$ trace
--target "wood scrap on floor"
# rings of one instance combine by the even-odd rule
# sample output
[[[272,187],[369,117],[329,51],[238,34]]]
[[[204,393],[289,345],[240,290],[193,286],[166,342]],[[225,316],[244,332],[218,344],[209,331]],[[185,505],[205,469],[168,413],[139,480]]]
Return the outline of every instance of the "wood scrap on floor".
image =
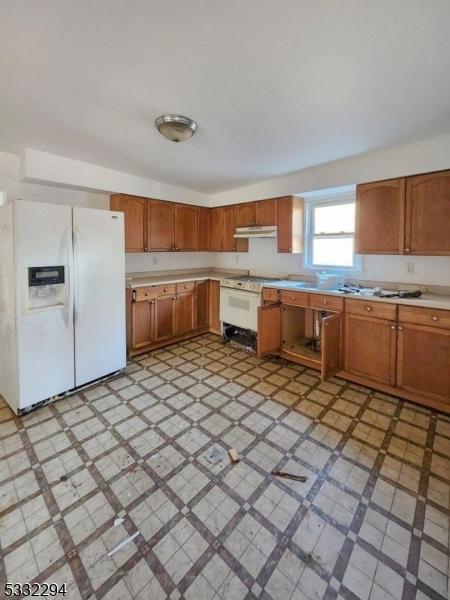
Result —
[[[231,448],[230,450],[229,448],[229,453],[232,463],[238,463],[240,460],[240,456],[238,452],[235,448]]]
[[[307,477],[305,476],[292,474],[287,472],[277,470],[273,470],[272,473],[275,476],[289,479],[302,482],[306,482],[307,481]]]
[[[138,536],[140,532],[136,531],[134,534],[126,538],[116,545],[113,549],[108,552],[107,556],[109,559],[120,550],[125,546],[132,541]]]

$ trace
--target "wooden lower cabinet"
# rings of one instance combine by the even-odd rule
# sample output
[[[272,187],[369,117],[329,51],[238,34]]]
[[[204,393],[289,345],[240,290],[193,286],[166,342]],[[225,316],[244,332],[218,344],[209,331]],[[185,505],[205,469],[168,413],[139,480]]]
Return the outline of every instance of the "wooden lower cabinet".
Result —
[[[154,306],[155,306],[155,333],[154,340],[158,342],[175,336],[176,332],[175,327],[176,306],[175,305],[176,301],[174,296],[161,296],[156,298]]]
[[[221,335],[220,310],[220,285],[219,281],[211,280],[209,282],[209,331],[216,334]]]
[[[445,329],[401,322],[398,327],[397,387],[410,392],[430,397],[448,404],[448,410],[450,410],[450,329]]]
[[[131,346],[137,349],[152,344],[155,339],[154,335],[155,313],[155,300],[148,301],[134,302],[131,305],[130,325],[131,329],[131,334],[129,337]]]
[[[292,361],[321,371],[322,380],[326,380],[342,368],[343,324],[343,313],[328,313],[323,317],[320,338],[320,350],[314,350],[311,346],[311,337],[314,326],[313,320],[315,309],[293,305],[270,303],[258,307],[258,323],[257,356],[278,355]]]
[[[151,286],[134,290],[127,289],[127,342],[129,355],[134,355],[209,331],[220,334],[219,308],[220,298],[220,289],[218,281],[202,281],[156,286]]]
[[[356,315],[347,313],[345,317],[345,349],[344,370],[387,385],[395,385],[396,356],[396,342],[397,334],[395,322],[387,320]]]
[[[195,292],[188,292],[186,293],[182,293],[176,296],[175,301],[175,335],[181,335],[189,332],[195,329]]]
[[[209,281],[196,281],[195,310],[195,328],[208,328],[209,322]]]

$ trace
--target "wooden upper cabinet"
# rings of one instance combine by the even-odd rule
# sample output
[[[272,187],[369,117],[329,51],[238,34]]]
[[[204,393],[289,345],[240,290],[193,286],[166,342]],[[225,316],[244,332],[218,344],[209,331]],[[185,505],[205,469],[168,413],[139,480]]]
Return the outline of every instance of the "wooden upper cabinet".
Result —
[[[198,249],[198,207],[184,204],[175,204],[175,213],[174,217],[175,225],[175,232],[174,249],[181,251],[194,251]]]
[[[156,200],[150,200],[150,205],[147,212],[147,223],[148,249],[154,251],[169,251],[174,249],[174,214],[175,204],[171,202],[160,201]]]
[[[223,207],[223,234],[222,251],[227,252],[243,252],[248,251],[248,239],[238,239],[234,237],[236,229],[236,205]]]
[[[446,404],[446,410],[450,409],[450,330],[400,322],[398,329],[397,369],[397,386],[402,389],[433,398]]]
[[[198,226],[197,228],[198,232],[197,249],[200,251],[209,251],[209,238],[210,218],[209,214],[211,209],[203,207],[198,207]]]
[[[210,209],[209,218],[209,251],[222,251],[223,243],[224,212],[224,207],[218,207]]]
[[[255,225],[255,202],[250,202],[236,205],[236,227],[246,227],[250,226]]]
[[[287,196],[277,199],[277,215],[278,237],[278,253],[303,253],[303,201],[300,197]]]
[[[262,226],[275,225],[277,224],[277,198],[258,201],[236,205],[236,227],[245,227],[258,225]]]
[[[125,229],[125,252],[143,252],[147,250],[147,241],[145,229],[146,221],[146,213],[148,200],[139,197],[119,194],[110,196],[110,209],[116,211],[120,211],[124,213]]]
[[[356,192],[355,252],[359,254],[402,254],[404,246],[405,189],[405,178],[389,180],[357,185]]]
[[[395,321],[380,319],[352,314],[345,314],[345,354],[344,365],[345,371],[388,385],[395,385],[396,358],[396,326]]]
[[[276,198],[272,199],[262,200],[255,203],[255,221],[256,225],[264,226],[277,225],[277,199]]]
[[[236,242],[238,241],[233,237],[236,229],[236,206],[234,205],[224,207],[223,228],[223,239],[222,250],[226,252],[227,251],[235,251],[237,246]]]
[[[405,253],[423,255],[450,255],[450,170],[406,178],[406,213],[405,236]]]

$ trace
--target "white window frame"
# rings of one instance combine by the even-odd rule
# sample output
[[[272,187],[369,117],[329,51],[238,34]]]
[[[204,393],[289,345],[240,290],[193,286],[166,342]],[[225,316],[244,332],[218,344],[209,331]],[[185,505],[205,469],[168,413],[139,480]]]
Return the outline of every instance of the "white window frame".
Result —
[[[304,236],[305,242],[304,263],[304,267],[314,273],[327,271],[328,273],[341,274],[360,273],[362,270],[362,257],[354,253],[352,266],[318,265],[313,264],[313,241],[314,237],[318,237],[337,238],[354,236],[354,232],[344,232],[337,234],[321,234],[320,236],[314,233],[314,208],[320,206],[333,206],[343,204],[356,203],[355,194],[346,194],[345,196],[322,198],[315,198],[305,199],[305,225]]]

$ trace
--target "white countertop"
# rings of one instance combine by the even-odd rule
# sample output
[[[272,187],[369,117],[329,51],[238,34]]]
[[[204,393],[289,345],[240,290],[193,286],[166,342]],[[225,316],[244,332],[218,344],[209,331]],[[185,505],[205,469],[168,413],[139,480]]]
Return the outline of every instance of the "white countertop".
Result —
[[[396,304],[439,309],[450,310],[450,296],[437,294],[425,293],[419,298],[385,298],[362,294],[348,294],[334,290],[321,290],[314,287],[309,288],[305,287],[295,287],[292,285],[286,285],[274,283],[264,287],[275,289],[280,289],[299,292],[320,294],[343,297],[349,299],[391,303]]]

